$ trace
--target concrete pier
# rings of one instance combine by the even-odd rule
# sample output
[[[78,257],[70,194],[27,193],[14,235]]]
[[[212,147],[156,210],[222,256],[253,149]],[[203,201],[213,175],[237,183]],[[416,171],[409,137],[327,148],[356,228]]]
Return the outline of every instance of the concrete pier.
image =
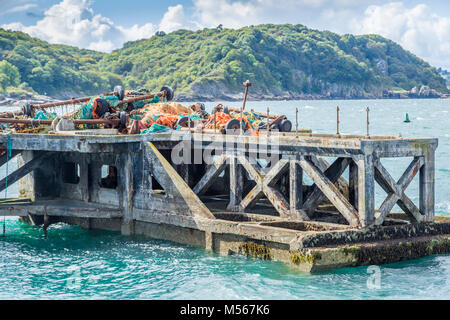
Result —
[[[450,221],[434,217],[434,156],[438,143],[437,139],[385,137],[282,133],[256,136],[209,134],[174,131],[149,135],[41,134],[0,134],[0,148],[11,146],[13,156],[18,157],[19,169],[9,173],[8,185],[19,180],[20,198],[5,200],[0,206],[0,215],[20,216],[24,221],[38,225],[62,222],[80,225],[85,228],[116,230],[128,235],[137,234],[193,245],[224,254],[242,254],[261,259],[285,261],[302,270],[312,272],[347,266],[388,263],[432,254],[450,252]],[[412,160],[398,181],[394,180],[380,159],[408,157]],[[420,188],[419,203],[415,204],[404,191],[418,174]],[[375,208],[375,184],[379,184],[387,196],[379,208]],[[392,214],[395,203],[403,210],[403,214]],[[0,191],[6,187],[4,179],[0,183]],[[305,181],[307,176],[313,183],[308,185]],[[348,180],[342,176],[348,171]],[[7,161],[1,157],[2,165]]]

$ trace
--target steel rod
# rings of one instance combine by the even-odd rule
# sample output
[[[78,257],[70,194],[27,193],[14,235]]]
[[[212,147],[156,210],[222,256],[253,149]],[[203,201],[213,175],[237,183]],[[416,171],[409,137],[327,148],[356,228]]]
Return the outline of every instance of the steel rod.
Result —
[[[253,111],[253,113],[263,118],[276,119],[280,116],[274,115],[269,115],[268,113],[266,114],[261,113]],[[240,112],[240,109],[236,108],[228,107],[228,110],[234,112]]]
[[[242,84],[245,86],[245,90],[243,103],[242,110],[245,110],[246,100],[247,100],[248,88],[252,85],[248,80]]]
[[[89,101],[92,97],[83,97],[79,98],[73,98],[69,100],[54,102],[55,103],[35,104],[34,104],[29,105],[33,108],[37,108],[44,109],[52,107],[67,105],[76,104]],[[110,96],[116,94],[116,92],[110,92],[101,94],[103,96]]]
[[[4,118],[0,118],[0,123],[19,124],[30,124],[35,125],[33,124],[40,125],[38,124],[48,125],[52,124],[53,120],[28,119],[24,119]],[[76,120],[72,120],[75,125],[84,124],[108,124],[112,125],[119,124],[121,120],[119,119],[78,119]]]
[[[369,112],[370,110],[368,106],[367,105],[366,112],[366,129],[367,131],[366,136],[369,137],[370,137],[369,132],[369,123],[370,125],[369,118]]]
[[[340,110],[338,105],[336,109],[337,113],[337,133],[335,133],[339,136],[340,136],[339,127],[339,112]]]

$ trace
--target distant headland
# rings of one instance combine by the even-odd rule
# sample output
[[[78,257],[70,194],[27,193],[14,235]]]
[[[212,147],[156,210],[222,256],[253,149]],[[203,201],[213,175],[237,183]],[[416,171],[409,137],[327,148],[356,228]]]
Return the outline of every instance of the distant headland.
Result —
[[[241,100],[243,90],[241,83],[248,79],[253,83],[248,97],[253,100],[335,99],[412,98],[448,98],[450,93],[445,80],[438,70],[392,41],[377,35],[341,35],[326,31],[313,30],[301,25],[274,25],[268,24],[235,29],[213,28],[196,31],[180,30],[167,34],[158,31],[152,38],[126,43],[122,48],[111,53],[105,53],[63,45],[50,44],[21,32],[16,32],[0,29],[0,104],[10,104],[26,98],[46,100],[76,97],[82,95],[89,95],[108,90],[119,84],[129,88],[145,87],[156,92],[164,83],[172,86],[176,92],[176,99],[180,101],[195,100]]]

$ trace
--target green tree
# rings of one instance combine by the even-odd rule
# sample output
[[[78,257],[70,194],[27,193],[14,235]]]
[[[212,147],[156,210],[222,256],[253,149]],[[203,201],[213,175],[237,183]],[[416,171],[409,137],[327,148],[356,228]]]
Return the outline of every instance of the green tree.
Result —
[[[0,62],[0,86],[1,86],[3,90],[10,86],[15,87],[19,86],[20,84],[20,74],[17,68],[18,67],[16,67],[5,60],[4,60]]]

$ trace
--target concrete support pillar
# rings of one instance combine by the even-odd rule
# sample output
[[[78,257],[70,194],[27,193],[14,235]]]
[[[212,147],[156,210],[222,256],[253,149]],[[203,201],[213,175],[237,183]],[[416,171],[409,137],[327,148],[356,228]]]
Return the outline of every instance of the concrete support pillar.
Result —
[[[355,209],[359,208],[358,207],[358,167],[356,163],[352,160],[349,165],[349,200],[350,204],[354,206]]]
[[[420,206],[419,210],[423,215],[423,221],[430,222],[434,221],[435,209],[435,149],[429,146],[425,153],[424,158],[424,165],[421,167],[420,172],[419,180],[420,188],[419,192],[420,196]]]
[[[146,154],[143,150],[142,152],[139,156],[141,157],[139,161],[141,162],[141,170],[139,174],[140,176],[140,182],[141,186],[140,187],[142,194],[143,199],[147,199],[151,193],[153,189],[152,176],[150,165],[150,161],[146,155]]]
[[[30,200],[35,202],[35,189],[34,172],[31,173],[25,176],[18,180],[19,193],[19,197],[28,198],[32,199]],[[17,156],[17,167],[19,168],[25,165],[25,164],[33,159],[33,151],[24,151]],[[8,169],[12,172],[12,168]],[[8,164],[11,165],[11,162]]]
[[[189,186],[190,183],[191,174],[192,168],[192,166],[193,165],[181,163],[183,164],[176,165],[176,169],[178,173]]]
[[[122,234],[127,235],[134,234],[133,206],[133,196],[134,192],[133,183],[133,170],[134,166],[131,153],[127,153],[120,156],[119,164],[118,168],[119,172],[119,178],[118,182],[119,186],[120,208],[123,214],[121,230]]]
[[[358,201],[358,210],[360,226],[362,227],[366,227],[374,223],[375,219],[375,178],[374,159],[373,154],[366,154],[357,160],[358,172],[358,185],[357,189],[358,195],[357,197]]]
[[[99,182],[101,179],[101,170],[102,164],[98,162],[91,162],[89,166],[89,177],[90,181],[89,192],[89,201],[92,202],[99,202],[99,191],[100,187]]]
[[[230,201],[227,208],[229,210],[238,212],[240,209],[239,205],[242,200],[243,186],[243,176],[242,167],[235,156],[231,156],[229,159],[230,164],[229,168],[230,172]]]
[[[87,158],[88,157],[84,154],[80,154],[79,167],[80,165],[80,172],[79,176],[80,178],[79,185],[81,192],[82,201],[88,202],[89,200],[89,168]]]
[[[214,251],[214,233],[207,231],[205,231],[205,249],[207,250]]]
[[[299,210],[301,210],[303,203],[303,170],[300,166],[296,160],[290,160],[289,179],[289,189],[290,209],[292,214],[295,214]]]

